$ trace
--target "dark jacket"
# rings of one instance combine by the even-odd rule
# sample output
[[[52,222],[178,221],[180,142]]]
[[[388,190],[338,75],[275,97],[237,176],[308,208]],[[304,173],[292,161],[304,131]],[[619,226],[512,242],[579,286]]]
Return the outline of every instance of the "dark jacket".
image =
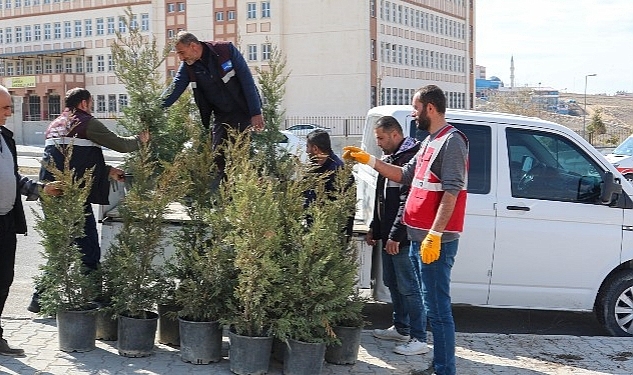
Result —
[[[199,109],[203,125],[208,128],[210,124],[210,118],[213,113],[215,124],[226,123],[234,126],[238,124],[249,124],[251,117],[261,114],[261,100],[249,68],[241,53],[229,42],[213,41],[215,42],[202,42],[203,49],[202,58],[191,65],[182,62],[170,88],[165,92],[172,91],[163,100],[163,107],[169,107],[179,98],[191,81],[196,83],[192,86],[196,103]]]
[[[27,231],[26,220],[22,203],[21,195],[26,195],[28,200],[36,200],[39,196],[39,191],[41,184],[20,175],[18,171],[17,154],[16,144],[11,131],[4,126],[0,126],[0,132],[11,152],[12,153],[15,167],[15,175],[17,183],[16,199],[13,207],[16,233],[21,234],[26,234]]]
[[[335,187],[336,171],[344,166],[343,162],[337,155],[332,152],[330,152],[329,156],[323,164],[310,170],[313,173],[319,174],[330,173],[325,180],[325,192],[329,192],[333,191]],[[316,200],[316,192],[313,190],[309,190],[304,193],[305,202],[303,207],[307,208],[312,202]]]
[[[388,239],[395,241],[400,243],[400,248],[408,246],[409,242],[407,236],[406,225],[402,223],[402,216],[405,204],[410,188],[408,185],[393,184],[399,186],[388,187],[385,189],[386,180],[382,175],[378,175],[375,198],[374,211],[374,216],[370,228],[372,231],[374,239],[382,239],[384,245]],[[386,156],[383,161],[398,166],[402,166],[415,156],[420,147],[420,142],[414,138],[406,137],[402,142],[397,150],[394,154]]]
[[[92,146],[85,146],[73,145],[72,156],[69,167],[74,170],[75,176],[82,177],[87,169],[93,168],[92,186],[87,202],[105,205],[109,204],[108,198],[109,194],[109,169],[106,165],[101,145],[96,144]],[[69,120],[63,119],[63,115],[52,121],[46,132],[46,139],[60,140],[54,144],[45,146],[43,160],[45,164],[52,160],[59,170],[63,170],[65,156],[62,150],[69,146],[62,143],[72,143],[74,138],[87,140],[87,129],[89,121],[95,121],[92,115],[77,109],[71,116]],[[41,181],[54,181],[54,175],[42,166],[39,177]],[[65,131],[59,130],[66,126],[61,123],[68,121],[67,132],[64,137],[58,137]]]

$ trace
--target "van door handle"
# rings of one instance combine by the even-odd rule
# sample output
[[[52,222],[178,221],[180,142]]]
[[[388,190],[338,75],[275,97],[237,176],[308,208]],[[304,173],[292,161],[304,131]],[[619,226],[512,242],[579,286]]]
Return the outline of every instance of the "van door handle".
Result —
[[[507,210],[525,211],[530,211],[530,208],[525,206],[507,206]]]

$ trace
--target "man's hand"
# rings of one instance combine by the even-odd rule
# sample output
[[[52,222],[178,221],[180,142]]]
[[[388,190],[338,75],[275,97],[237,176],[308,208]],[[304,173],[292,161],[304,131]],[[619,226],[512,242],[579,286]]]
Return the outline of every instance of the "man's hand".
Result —
[[[109,177],[112,179],[116,181],[124,181],[125,177],[125,173],[124,171],[120,169],[115,167],[112,167],[110,168]]]
[[[149,131],[145,130],[138,134],[138,139],[144,144],[150,141],[150,135]]]
[[[347,146],[343,147],[344,152],[342,156],[346,160],[351,161],[355,161],[363,164],[367,164],[373,168],[375,164],[375,157],[366,152],[360,148],[355,146]]]
[[[374,246],[376,243],[376,241],[373,236],[373,231],[370,229],[366,234],[365,238],[365,242],[370,246]]]
[[[54,181],[52,182],[46,183],[43,188],[43,192],[48,195],[53,196],[59,196],[63,194],[62,183],[61,181]]]
[[[429,264],[439,259],[440,254],[441,242],[441,233],[437,232],[431,230],[427,235],[423,241],[420,248],[420,254],[423,264]]]
[[[260,114],[261,115],[256,115],[251,118],[251,125],[254,131],[261,131],[263,130],[265,125],[264,122],[263,116]]]
[[[385,250],[387,254],[392,255],[397,255],[399,252],[399,245],[400,243],[391,239],[388,239],[385,245]]]

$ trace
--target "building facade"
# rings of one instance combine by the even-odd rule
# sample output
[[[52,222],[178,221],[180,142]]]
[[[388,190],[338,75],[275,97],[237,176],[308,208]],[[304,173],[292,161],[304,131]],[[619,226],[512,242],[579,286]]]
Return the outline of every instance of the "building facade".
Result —
[[[0,0],[0,81],[14,96],[23,97],[23,120],[49,120],[61,112],[64,93],[72,87],[85,87],[94,95],[94,114],[101,118],[116,117],[128,102],[125,87],[116,79],[110,46],[116,39],[116,32],[126,33],[125,11],[129,8],[134,16],[131,25],[157,40],[159,47],[166,45],[179,30],[188,30],[203,40],[230,40],[239,47],[255,75],[255,68],[267,69],[269,57],[275,47],[286,57],[288,78],[283,105],[288,116],[363,116],[371,106],[386,104],[409,104],[413,92],[421,86],[432,83],[444,88],[451,108],[472,108],[474,96],[474,0],[320,0],[213,0]],[[164,76],[174,75],[180,62],[172,51],[164,62]]]

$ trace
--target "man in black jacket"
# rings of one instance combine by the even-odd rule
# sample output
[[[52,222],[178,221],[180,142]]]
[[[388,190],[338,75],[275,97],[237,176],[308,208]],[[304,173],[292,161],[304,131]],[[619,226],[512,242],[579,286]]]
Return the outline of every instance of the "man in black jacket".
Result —
[[[51,183],[48,187],[20,175],[18,171],[16,145],[11,131],[4,126],[7,118],[11,116],[12,110],[11,96],[6,88],[0,85],[0,314],[1,316],[14,276],[14,268],[17,243],[17,234],[26,234],[26,220],[22,204],[21,195],[27,196],[27,200],[37,200],[41,188],[48,194],[60,194]],[[20,356],[24,355],[24,350],[10,346],[3,337],[3,331],[0,326],[0,355]]]
[[[389,289],[393,305],[393,326],[387,329],[377,329],[372,332],[374,336],[383,339],[404,342],[394,348],[394,352],[405,355],[425,354],[429,351],[426,341],[426,316],[423,304],[420,275],[420,258],[417,252],[411,253],[406,226],[401,220],[404,206],[410,187],[386,179],[380,174],[377,178],[374,217],[366,237],[366,242],[373,247],[381,239],[383,247],[382,256],[383,282]],[[421,144],[415,138],[404,137],[401,125],[391,115],[379,118],[375,126],[375,139],[385,156],[382,161],[399,166],[406,164],[419,150]]]

